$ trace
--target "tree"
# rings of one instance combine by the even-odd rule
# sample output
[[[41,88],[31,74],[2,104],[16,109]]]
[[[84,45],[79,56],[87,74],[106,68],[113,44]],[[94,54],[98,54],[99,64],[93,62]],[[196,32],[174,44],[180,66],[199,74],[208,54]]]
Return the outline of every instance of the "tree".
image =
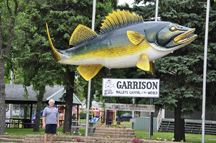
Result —
[[[42,102],[46,91],[45,89],[46,85],[52,86],[55,84],[61,84],[62,72],[63,68],[55,63],[52,58],[49,49],[48,45],[44,44],[45,42],[46,44],[46,40],[43,35],[41,37],[41,32],[43,34],[38,26],[39,25],[34,24],[34,21],[31,21],[31,23],[27,24],[22,27],[21,27],[25,32],[25,36],[23,36],[24,41],[23,42],[20,46],[25,48],[17,59],[18,61],[18,66],[22,67],[22,75],[24,79],[23,83],[24,87],[32,85],[34,90],[40,92],[37,96],[37,104],[36,117],[34,127],[34,131],[38,132],[39,131],[40,119],[41,114],[40,116]],[[32,19],[31,15],[33,15],[36,13],[34,8],[35,4],[31,2],[32,6],[27,10],[31,9],[32,10],[30,14],[28,16],[28,11],[26,11],[26,18],[28,19]],[[26,98],[28,98],[28,93],[26,89]],[[60,70],[55,70],[55,69],[59,69]]]
[[[78,1],[61,0],[59,1],[36,1],[33,6],[28,13],[31,20],[31,26],[25,28],[26,33],[28,33],[26,37],[34,37],[29,39],[22,45],[26,47],[26,52],[22,58],[20,63],[23,64],[25,73],[26,81],[30,81],[27,84],[32,83],[39,86],[47,84],[49,80],[54,80],[54,82],[59,83],[59,82],[65,86],[66,91],[65,102],[66,100],[65,118],[63,130],[64,133],[70,129],[72,116],[71,115],[72,111],[73,95],[74,91],[79,91],[74,89],[74,85],[75,75],[79,76],[76,71],[75,66],[62,65],[54,62],[51,58],[49,43],[47,39],[46,26],[45,24],[48,23],[53,43],[56,48],[62,49],[66,49],[70,48],[68,44],[71,34],[76,27],[81,24],[91,27],[92,7],[92,0]],[[117,3],[115,0],[104,1],[102,0],[97,2],[97,12],[96,31],[98,28],[99,24],[102,20],[105,13],[111,12],[113,5]],[[54,84],[51,81],[50,84]],[[30,68],[31,71],[29,71],[29,66]],[[40,73],[37,69],[39,69]]]
[[[66,66],[62,66],[54,61],[51,56],[49,44],[46,39],[46,30],[43,24],[45,19],[41,18],[41,11],[42,3],[38,2],[32,2],[30,7],[26,12],[26,18],[32,20],[22,27],[21,27],[25,33],[24,39],[26,40],[20,45],[25,48],[22,52],[21,57],[17,58],[19,62],[19,66],[21,66],[23,70],[24,84],[23,82],[24,87],[31,85],[33,85],[34,90],[40,92],[37,96],[37,103],[36,118],[34,126],[34,131],[38,132],[40,123],[40,114],[42,102],[45,92],[45,85],[53,86],[55,84],[62,84],[62,80],[64,85],[69,85],[72,83],[73,87],[73,79],[70,78],[71,73],[67,72],[74,68],[67,68]],[[69,105],[72,106],[73,89],[69,86],[65,87],[68,95],[66,100]],[[68,109],[66,109],[66,114],[70,115],[70,110],[67,114]],[[64,122],[67,123],[67,117]],[[68,92],[72,90],[72,92]],[[74,77],[74,75],[71,76]]]
[[[25,8],[29,2],[29,0],[25,0],[21,1],[15,0],[12,2],[8,0],[3,0],[5,1],[1,1],[0,6],[1,10],[0,11],[0,135],[3,135],[5,131],[5,86],[4,75],[5,73],[4,66],[8,59],[10,59],[10,52],[11,50],[14,33],[14,28],[16,24],[16,20],[18,16],[18,14],[22,12]]]
[[[199,0],[187,0],[183,1],[169,0],[160,0],[159,5],[159,16],[162,21],[168,21],[189,27],[196,28],[195,34],[198,34],[198,38],[193,42],[185,47],[178,50],[173,53],[166,56],[157,60],[156,61],[156,78],[159,78],[161,82],[160,91],[160,98],[155,100],[155,103],[158,108],[161,107],[174,111],[175,121],[175,128],[174,135],[175,141],[185,141],[184,122],[184,118],[188,117],[195,110],[201,111],[202,97],[203,59],[204,55],[203,55],[205,23],[206,2]],[[212,109],[215,107],[215,103],[211,102],[215,99],[215,89],[212,88],[215,86],[215,64],[212,64],[216,61],[215,54],[215,41],[212,39],[215,39],[215,9],[216,5],[212,0],[211,2],[210,20],[209,31],[208,58],[207,81],[207,88],[206,92],[207,98],[206,102],[207,108]],[[142,14],[145,21],[154,20],[155,14],[155,5],[153,0],[143,0],[143,4],[149,3],[149,5],[143,6],[134,6],[131,10],[138,14]],[[139,71],[138,74],[142,75],[143,71]],[[135,0],[138,4],[142,0]]]

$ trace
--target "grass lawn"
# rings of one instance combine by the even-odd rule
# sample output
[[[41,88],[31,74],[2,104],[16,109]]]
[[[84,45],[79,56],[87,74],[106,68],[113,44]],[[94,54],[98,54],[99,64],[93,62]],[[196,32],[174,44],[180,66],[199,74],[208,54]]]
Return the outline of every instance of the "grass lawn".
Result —
[[[174,137],[174,133],[168,132],[158,132],[154,131],[153,134],[153,135],[152,139],[155,140],[161,140],[172,141],[173,137]],[[201,138],[202,140],[202,135],[200,134],[190,134],[186,133],[185,135],[187,143],[188,142],[196,143],[200,143],[202,142]],[[146,131],[136,130],[135,133],[138,138],[147,139],[149,139],[149,131]],[[215,143],[216,141],[216,135],[205,135],[205,143]]]
[[[132,122],[129,122],[125,121],[120,123],[122,125],[128,126],[126,127],[131,127],[132,129]]]
[[[44,135],[45,133],[45,129],[40,129],[39,132],[33,132],[33,128],[19,128],[21,129],[17,128],[6,128],[5,130],[5,134],[8,135],[15,135],[24,136],[28,134]],[[63,129],[63,127],[61,127],[57,129],[57,134],[62,135],[67,135],[62,133]],[[82,136],[84,136],[83,134],[85,133],[85,129],[84,128],[80,128],[79,130]]]
[[[33,132],[33,129],[31,128],[18,129],[16,128],[6,128],[5,130],[5,134],[8,135],[14,135],[25,136],[27,134],[33,134],[44,135],[44,133],[45,129],[40,129],[40,131],[38,132]],[[154,130],[152,139],[155,140],[161,140],[172,141],[173,137],[174,137],[174,133],[166,132],[157,132],[155,131]],[[190,134],[186,133],[185,135],[186,137],[186,141],[188,142],[197,143],[201,143],[202,134]],[[149,131],[145,131],[137,130],[135,131],[136,137],[143,139],[149,139]],[[215,143],[216,141],[216,135],[205,135],[205,143]],[[57,134],[62,135],[67,135],[62,133],[63,129],[62,127],[57,129]],[[85,128],[80,128],[80,130],[79,130],[82,136],[84,136],[85,130]]]

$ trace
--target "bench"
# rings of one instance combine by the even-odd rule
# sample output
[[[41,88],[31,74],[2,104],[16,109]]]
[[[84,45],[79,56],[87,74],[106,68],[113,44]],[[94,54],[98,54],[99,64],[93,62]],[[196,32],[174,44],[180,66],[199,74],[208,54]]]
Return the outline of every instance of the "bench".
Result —
[[[34,124],[35,123],[22,123],[22,128],[32,128]]]
[[[9,126],[9,129],[12,123],[8,122],[5,122],[5,128],[8,128]]]
[[[72,121],[71,129],[71,133],[75,134],[79,134],[79,128],[85,128],[85,126],[77,126],[76,124],[79,122],[86,122],[84,121]],[[94,127],[94,124],[97,122],[89,122],[88,133],[88,135],[93,135],[95,131],[96,127]]]
[[[5,127],[8,128],[19,128],[19,127],[22,123],[22,119],[17,118],[19,119],[15,118],[5,118]]]

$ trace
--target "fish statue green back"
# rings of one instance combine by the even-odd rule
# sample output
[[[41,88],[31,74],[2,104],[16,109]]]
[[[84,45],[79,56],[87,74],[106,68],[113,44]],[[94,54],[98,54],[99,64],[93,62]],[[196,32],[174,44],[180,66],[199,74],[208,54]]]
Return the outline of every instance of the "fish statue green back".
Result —
[[[78,25],[72,34],[72,35],[68,44],[74,47],[66,50],[60,50],[56,49],[53,45],[49,34],[48,25],[47,25],[47,31],[50,44],[52,51],[53,58],[58,62],[63,64],[76,65],[80,65],[77,69],[83,78],[88,81],[94,77],[100,70],[104,66],[110,69],[115,68],[124,68],[137,66],[139,68],[143,70],[151,72],[153,71],[152,64],[153,61],[166,55],[192,42],[198,36],[192,33],[196,30],[169,22],[160,21],[156,22],[144,22],[141,16],[135,15],[133,12],[132,14],[123,10],[124,11],[120,11],[114,12],[108,15],[102,24],[100,35],[98,35],[93,31],[89,28],[83,25]]]

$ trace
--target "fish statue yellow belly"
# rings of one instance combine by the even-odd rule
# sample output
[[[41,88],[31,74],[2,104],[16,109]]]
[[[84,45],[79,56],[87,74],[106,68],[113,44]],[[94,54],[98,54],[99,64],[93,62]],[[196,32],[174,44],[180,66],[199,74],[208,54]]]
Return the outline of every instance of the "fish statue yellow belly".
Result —
[[[77,69],[84,79],[88,81],[96,75],[100,70],[104,66],[110,69],[115,68],[124,68],[137,66],[139,68],[143,70],[152,72],[152,61],[162,57],[192,42],[198,36],[192,33],[196,30],[194,29],[182,26],[169,22],[157,21],[159,22],[144,22],[141,16],[135,15],[135,14],[123,11],[117,11],[110,14],[106,18],[102,24],[100,35],[98,35],[93,31],[89,28],[83,25],[78,25],[74,31],[70,39],[69,44],[74,47],[66,50],[60,50],[56,49],[53,45],[49,34],[48,25],[47,26],[47,31],[50,44],[52,51],[53,58],[58,62],[63,64],[76,65],[80,65]]]

